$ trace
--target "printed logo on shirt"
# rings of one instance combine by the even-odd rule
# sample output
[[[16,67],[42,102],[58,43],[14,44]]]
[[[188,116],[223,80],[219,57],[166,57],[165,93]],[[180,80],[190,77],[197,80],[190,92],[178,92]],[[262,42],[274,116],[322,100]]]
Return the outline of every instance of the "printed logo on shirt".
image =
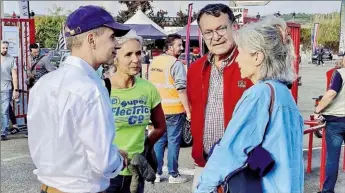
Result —
[[[238,87],[241,88],[246,88],[246,82],[243,80],[239,80],[238,83]]]
[[[127,100],[119,101],[121,100],[117,97],[112,97],[111,100],[113,106],[112,111],[115,118],[117,124],[125,125],[127,124],[131,126],[133,125],[142,124],[149,119],[150,115],[150,109],[148,105],[147,104],[147,97],[145,96],[140,96],[139,98],[131,100]]]

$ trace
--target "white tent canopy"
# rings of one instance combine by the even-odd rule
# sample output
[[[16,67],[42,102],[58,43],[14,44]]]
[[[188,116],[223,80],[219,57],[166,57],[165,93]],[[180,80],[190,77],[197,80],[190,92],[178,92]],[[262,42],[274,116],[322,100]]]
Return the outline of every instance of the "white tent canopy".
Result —
[[[190,24],[193,25],[198,25],[197,20],[195,20]]]
[[[156,29],[165,34],[167,34],[166,33],[163,28],[162,28],[157,24],[150,19],[147,15],[140,10],[138,10],[131,18],[127,20],[124,24],[150,24],[156,28]]]

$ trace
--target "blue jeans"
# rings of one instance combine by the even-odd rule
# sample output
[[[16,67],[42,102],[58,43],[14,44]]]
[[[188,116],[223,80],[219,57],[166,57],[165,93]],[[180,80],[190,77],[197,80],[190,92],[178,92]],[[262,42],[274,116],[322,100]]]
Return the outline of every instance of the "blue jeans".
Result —
[[[334,190],[338,175],[339,164],[339,160],[341,151],[341,146],[344,141],[345,143],[345,123],[341,122],[327,122],[326,125],[326,144],[327,148],[326,163],[326,179],[323,185],[323,188],[322,193],[334,193]]]
[[[9,113],[10,103],[12,99],[12,91],[10,90],[8,91],[1,91],[1,119],[2,123],[1,124],[1,136],[6,136],[8,135],[9,121]]]
[[[105,192],[108,193],[131,193],[130,190],[130,188],[132,176],[127,176],[119,175],[110,180],[110,185],[106,190]],[[139,183],[138,192],[136,193],[144,193],[144,187],[145,183],[144,179],[141,179]]]
[[[178,161],[180,148],[180,144],[182,135],[182,129],[184,124],[186,120],[186,116],[184,112],[180,114],[170,115],[166,115],[166,119],[167,131],[156,143],[154,146],[154,148],[156,155],[158,164],[157,173],[162,176],[162,168],[164,164],[164,153],[166,145],[167,143],[168,145],[168,169],[169,175],[175,177],[179,174],[178,169]]]

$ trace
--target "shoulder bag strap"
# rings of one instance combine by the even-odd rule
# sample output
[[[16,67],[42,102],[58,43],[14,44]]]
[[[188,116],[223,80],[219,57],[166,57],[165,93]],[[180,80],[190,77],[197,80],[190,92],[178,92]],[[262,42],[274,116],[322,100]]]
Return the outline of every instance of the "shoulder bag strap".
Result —
[[[33,71],[35,67],[44,56],[40,56],[36,61],[31,67],[31,73]]]
[[[265,83],[270,87],[270,98],[269,113],[269,119],[265,128],[265,129],[262,142],[260,144],[261,146],[263,142],[266,135],[267,129],[270,122],[272,113],[275,100],[275,94],[273,86],[269,83]]]

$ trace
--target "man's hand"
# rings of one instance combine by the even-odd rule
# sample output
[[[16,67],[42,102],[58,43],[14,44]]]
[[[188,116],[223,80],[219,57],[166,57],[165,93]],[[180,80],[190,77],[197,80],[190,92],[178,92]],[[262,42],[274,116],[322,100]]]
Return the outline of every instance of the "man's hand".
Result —
[[[128,166],[128,153],[126,151],[122,150],[119,149],[119,152],[124,159],[123,164],[123,169],[122,170]]]
[[[12,96],[13,101],[14,100],[19,98],[19,92],[14,90]]]
[[[325,119],[324,118],[321,114],[318,114],[314,112],[314,119],[318,121],[318,123],[323,123]]]

